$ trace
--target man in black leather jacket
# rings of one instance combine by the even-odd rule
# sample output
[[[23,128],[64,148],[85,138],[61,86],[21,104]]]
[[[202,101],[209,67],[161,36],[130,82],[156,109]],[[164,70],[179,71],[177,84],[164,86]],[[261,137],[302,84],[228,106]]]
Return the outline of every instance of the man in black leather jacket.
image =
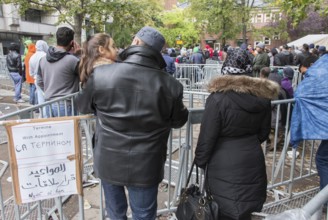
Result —
[[[162,181],[164,173],[164,164],[166,159],[167,145],[168,138],[171,128],[178,128],[183,126],[187,120],[188,112],[183,103],[183,86],[174,78],[162,70],[165,68],[166,64],[160,52],[165,43],[164,37],[156,30],[150,27],[144,27],[138,32],[131,45],[119,55],[122,63],[109,64],[96,67],[87,82],[85,86],[76,99],[78,110],[83,113],[95,113],[97,117],[94,148],[94,165],[95,173],[102,181],[105,194],[107,216],[113,220],[126,219],[127,203],[124,187],[129,191],[129,201],[134,219],[152,220],[156,219],[158,184]]]
[[[22,85],[22,63],[21,56],[19,53],[19,47],[20,46],[15,43],[11,43],[9,49],[9,53],[6,58],[6,63],[10,76],[12,79],[14,83],[15,93],[14,101],[18,103],[21,103],[26,102],[22,99],[21,95]]]

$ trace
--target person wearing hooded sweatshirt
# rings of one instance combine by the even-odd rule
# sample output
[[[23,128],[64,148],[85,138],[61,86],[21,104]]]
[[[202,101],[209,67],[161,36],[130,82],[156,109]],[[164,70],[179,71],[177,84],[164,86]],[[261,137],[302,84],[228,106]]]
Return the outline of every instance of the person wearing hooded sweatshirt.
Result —
[[[290,67],[285,67],[283,70],[283,76],[284,76],[281,82],[281,87],[285,90],[288,97],[290,99],[294,97],[294,91],[292,86],[292,82],[294,75],[294,70]]]
[[[274,62],[275,66],[284,66],[293,65],[294,58],[292,54],[290,53],[288,49],[289,49],[288,45],[284,45],[281,52],[275,55],[274,58]]]
[[[24,41],[24,54],[22,56],[22,60],[24,63],[26,55],[28,52],[28,46],[33,43],[32,40],[28,39]]]
[[[78,65],[79,59],[74,55],[69,53],[69,51],[76,51],[80,49],[78,45],[74,41],[74,31],[67,27],[61,27],[56,31],[57,47],[49,47],[49,48],[45,57],[41,58],[39,65],[40,70],[38,71],[37,82],[38,86],[44,91],[45,101],[47,101],[66,96],[79,91],[79,80]],[[61,101],[61,102],[52,104],[52,109],[50,117],[53,117],[74,115],[74,112],[72,112],[72,106],[70,102]],[[65,108],[68,108],[66,113]]]
[[[208,49],[209,54],[209,58],[212,58],[213,56],[213,52],[214,54],[213,48],[211,48],[207,43],[205,47],[206,49],[207,51]]]
[[[42,40],[38,40],[36,43],[35,48],[36,46],[36,51],[32,56],[30,59],[29,64],[29,71],[30,75],[34,78],[35,82],[36,91],[37,95],[37,103],[40,104],[44,103],[45,102],[44,97],[44,93],[41,89],[37,84],[37,71],[38,73],[40,59],[45,56],[48,49],[49,48],[47,43],[46,42]],[[46,117],[46,108],[43,108],[43,114],[40,116],[45,117]]]
[[[29,97],[30,95],[29,102],[32,106],[33,105],[37,104],[36,91],[35,82],[34,77],[30,74],[29,67],[29,62],[32,56],[36,51],[35,45],[32,43],[31,42],[28,46],[28,51],[25,57],[24,62],[25,66],[25,70],[26,82],[29,83],[30,87],[29,92]]]

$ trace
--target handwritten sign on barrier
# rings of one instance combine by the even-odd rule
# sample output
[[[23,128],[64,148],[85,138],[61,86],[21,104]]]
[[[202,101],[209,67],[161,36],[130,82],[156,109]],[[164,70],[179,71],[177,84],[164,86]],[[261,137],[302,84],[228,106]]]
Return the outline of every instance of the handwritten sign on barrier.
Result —
[[[64,117],[66,118],[35,119],[24,122],[20,122],[10,123],[6,125],[9,142],[9,148],[11,160],[11,167],[16,201],[18,204],[25,203],[67,195],[76,194],[82,194],[81,165],[81,159],[78,117]]]

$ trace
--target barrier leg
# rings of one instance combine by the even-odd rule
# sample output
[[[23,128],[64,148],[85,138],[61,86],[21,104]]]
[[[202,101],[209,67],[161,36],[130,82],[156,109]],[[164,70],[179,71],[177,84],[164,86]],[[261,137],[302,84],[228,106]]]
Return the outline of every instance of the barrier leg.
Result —
[[[102,183],[101,179],[99,179],[100,197],[100,205],[99,203],[100,207],[100,220],[103,220],[105,216],[104,215],[103,200],[103,194],[102,187]]]
[[[79,218],[80,220],[84,220],[84,205],[83,196],[80,195],[78,196],[79,200]]]

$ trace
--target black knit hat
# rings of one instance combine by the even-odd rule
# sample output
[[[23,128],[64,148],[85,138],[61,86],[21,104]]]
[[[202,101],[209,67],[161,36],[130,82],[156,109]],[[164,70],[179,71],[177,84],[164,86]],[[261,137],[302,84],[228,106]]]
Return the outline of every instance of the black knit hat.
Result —
[[[290,67],[285,67],[283,70],[283,75],[288,78],[291,79],[293,79],[294,74],[294,70]]]

